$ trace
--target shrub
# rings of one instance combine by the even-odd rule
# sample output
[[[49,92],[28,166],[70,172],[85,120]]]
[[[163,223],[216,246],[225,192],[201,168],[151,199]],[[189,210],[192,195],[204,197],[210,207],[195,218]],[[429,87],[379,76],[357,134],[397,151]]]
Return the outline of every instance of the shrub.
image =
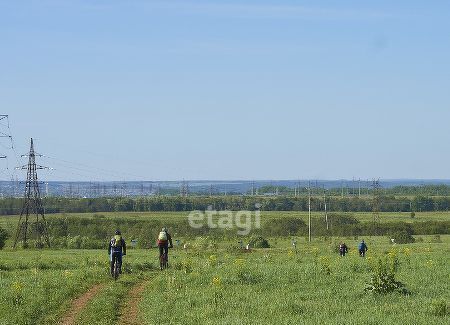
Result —
[[[237,275],[238,283],[244,285],[251,285],[259,283],[261,280],[259,274],[257,274],[248,269],[242,268],[241,268],[237,271]]]
[[[396,231],[389,236],[394,239],[395,239],[395,243],[402,244],[410,243],[414,243],[415,242],[415,238],[409,233],[405,230],[399,230],[397,231]]]
[[[434,243],[442,243],[442,241],[440,235],[435,235],[431,238],[431,242]]]
[[[286,218],[272,219],[268,220],[267,222],[263,224],[263,228],[262,230],[264,235],[271,236],[286,236],[286,234],[291,235],[289,236],[304,234],[306,233],[307,226],[303,220],[295,218],[290,218],[284,217]]]
[[[4,248],[6,240],[10,237],[9,236],[8,233],[4,229],[0,227],[0,250]]]
[[[249,243],[251,247],[256,248],[270,248],[269,242],[264,238],[260,236],[261,237],[255,237],[251,239]]]
[[[80,249],[81,247],[82,241],[82,237],[78,235],[73,237],[68,238],[67,244],[68,248],[73,249]]]
[[[372,274],[370,283],[368,285],[364,290],[370,292],[380,294],[385,294],[394,292],[398,292],[404,294],[410,294],[403,283],[396,280],[395,276],[399,263],[397,258],[395,254],[389,252],[388,256],[378,259],[376,265],[372,269],[373,274]]]

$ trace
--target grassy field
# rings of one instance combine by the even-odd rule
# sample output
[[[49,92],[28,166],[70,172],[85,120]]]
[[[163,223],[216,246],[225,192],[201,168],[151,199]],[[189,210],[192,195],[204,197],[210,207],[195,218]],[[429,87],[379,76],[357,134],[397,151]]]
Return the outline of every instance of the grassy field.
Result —
[[[190,239],[188,250],[175,249],[171,252],[170,269],[163,272],[156,270],[157,250],[130,250],[125,258],[123,275],[116,283],[107,276],[108,258],[106,251],[92,250],[0,250],[0,324],[56,324],[71,308],[71,301],[97,283],[103,284],[99,291],[76,318],[78,324],[118,324],[132,288],[137,284],[148,281],[141,298],[135,303],[141,323],[148,324],[331,324],[441,324],[449,322],[448,305],[450,301],[449,275],[450,236],[425,237],[423,242],[404,245],[390,245],[385,237],[366,237],[369,249],[366,259],[356,255],[357,240],[353,238],[316,239],[311,245],[299,238],[296,252],[292,249],[290,238],[270,238],[271,249],[257,249],[247,252],[239,250],[235,242],[213,242],[205,238]],[[372,270],[380,257],[394,258],[398,261],[396,279],[404,283],[411,294],[375,294],[363,291],[372,276]],[[341,259],[335,251],[336,244],[344,239],[350,249],[349,255]]]
[[[79,213],[57,214],[50,214],[46,215],[47,219],[68,217],[95,218],[99,216],[103,216],[107,219],[122,218],[126,219],[151,220],[156,220],[160,221],[169,220],[180,220],[188,218],[189,212],[103,212],[99,213]],[[450,220],[450,212],[416,212],[415,217],[411,218],[409,212],[384,212],[380,214],[380,222],[385,222],[400,221],[404,222],[437,221],[446,221]],[[300,211],[262,211],[261,214],[262,221],[272,219],[287,217],[292,217],[299,218],[306,222],[308,219],[308,212]],[[373,214],[366,212],[330,212],[330,214],[335,214],[353,216],[361,222],[368,222],[373,220]],[[0,227],[9,228],[17,224],[19,216],[14,215],[12,216],[0,216]],[[311,213],[313,218],[323,218],[324,213],[315,211]]]

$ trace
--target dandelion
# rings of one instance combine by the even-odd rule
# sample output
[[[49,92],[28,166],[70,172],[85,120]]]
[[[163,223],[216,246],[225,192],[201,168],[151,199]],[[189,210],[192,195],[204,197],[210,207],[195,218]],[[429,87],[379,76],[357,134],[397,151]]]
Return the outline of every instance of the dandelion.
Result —
[[[213,277],[212,281],[212,285],[216,287],[220,287],[222,286],[222,282],[220,277]]]
[[[12,296],[13,304],[17,306],[23,303],[23,297],[22,293],[24,288],[24,284],[22,282],[16,281],[12,283],[11,286],[13,292]]]
[[[220,302],[222,298],[222,294],[221,290],[214,290],[214,304],[217,308],[219,306],[219,302]],[[222,283],[221,278],[217,276],[218,277],[213,277],[212,282],[213,287],[217,289],[221,289],[222,287]]]
[[[319,259],[319,263],[322,271],[327,274],[331,274],[331,264],[330,259],[326,256],[320,256]]]
[[[292,257],[296,254],[295,253],[291,248],[288,252],[288,256],[290,257]]]
[[[209,256],[209,264],[210,266],[214,266],[217,265],[217,257],[216,255],[213,255]]]
[[[23,291],[24,285],[23,283],[19,281],[16,281],[11,284],[11,288],[12,288],[14,292],[21,292]]]
[[[68,271],[70,270],[66,270],[63,272],[63,276],[67,279],[71,278],[73,276],[73,272]]]
[[[434,266],[434,262],[431,260],[427,260],[426,264],[425,265],[430,268]]]

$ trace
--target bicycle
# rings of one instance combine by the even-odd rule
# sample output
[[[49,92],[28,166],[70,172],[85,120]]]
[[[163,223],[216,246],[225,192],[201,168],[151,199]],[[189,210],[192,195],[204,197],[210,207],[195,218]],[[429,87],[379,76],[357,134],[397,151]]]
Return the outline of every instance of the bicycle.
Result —
[[[113,272],[112,277],[113,275],[114,280],[117,280],[121,272],[120,271],[120,266],[121,266],[118,260],[118,256],[116,255],[114,255],[114,261]]]
[[[160,270],[163,270],[168,268],[168,265],[167,256],[165,252],[164,253],[160,255]]]
[[[117,280],[119,276],[119,265],[117,256],[115,257],[114,258],[114,263],[113,272],[113,276],[114,280]]]

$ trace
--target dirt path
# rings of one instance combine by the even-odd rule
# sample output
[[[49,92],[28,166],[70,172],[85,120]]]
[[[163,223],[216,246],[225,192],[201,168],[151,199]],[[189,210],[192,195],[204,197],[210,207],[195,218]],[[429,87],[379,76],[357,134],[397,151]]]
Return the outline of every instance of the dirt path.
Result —
[[[142,298],[142,295],[150,280],[146,280],[138,283],[129,291],[126,304],[122,307],[121,314],[118,324],[129,325],[138,325],[142,324],[139,315],[139,303]]]
[[[104,286],[104,284],[97,284],[92,287],[86,292],[79,297],[72,301],[72,304],[70,308],[63,318],[58,324],[65,325],[74,325],[79,314]]]

